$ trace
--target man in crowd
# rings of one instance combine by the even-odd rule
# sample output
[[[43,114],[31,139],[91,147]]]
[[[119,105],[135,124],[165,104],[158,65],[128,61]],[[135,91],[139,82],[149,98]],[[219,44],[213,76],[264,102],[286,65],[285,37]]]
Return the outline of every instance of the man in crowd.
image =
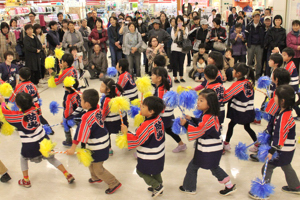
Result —
[[[94,10],[92,13],[92,17],[91,17],[88,19],[87,26],[90,27],[91,30],[93,30],[95,26],[97,19],[101,19],[97,17],[97,12]]]
[[[228,18],[228,22],[229,30],[231,30],[231,29],[234,25],[236,22],[236,18],[237,20],[238,14],[236,12],[236,7],[232,7],[232,14],[230,14]]]
[[[153,29],[149,31],[148,36],[148,38],[151,38],[152,36],[156,36],[159,43],[164,43],[164,45],[167,45],[167,43],[171,38],[170,34],[166,33],[168,32],[161,28],[160,27],[160,20],[156,19],[155,19],[153,23]]]
[[[213,23],[213,19],[216,18],[216,11],[214,8],[212,11],[212,15],[210,16],[208,20],[209,24],[210,27],[214,28]]]
[[[63,13],[59,12],[57,15],[59,28],[62,27],[62,21],[64,17]]]

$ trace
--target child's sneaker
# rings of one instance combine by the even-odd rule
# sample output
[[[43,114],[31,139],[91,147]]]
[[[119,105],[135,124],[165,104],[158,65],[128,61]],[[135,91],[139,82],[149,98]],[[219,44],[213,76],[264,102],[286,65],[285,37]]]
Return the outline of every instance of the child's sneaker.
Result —
[[[71,175],[73,174],[68,174],[68,176],[66,178],[69,184],[72,184],[75,180],[75,178]]]
[[[253,145],[253,146],[249,148],[250,153],[251,152],[256,153],[258,152],[258,147],[255,145]]]
[[[192,191],[186,190],[182,187],[184,186],[180,186],[179,189],[180,191],[188,194],[195,195],[196,193],[196,191]]]
[[[257,154],[250,154],[250,158],[252,158],[250,160],[255,162],[259,162],[259,159],[257,158]]]
[[[154,188],[153,190],[153,187],[148,187],[148,191],[153,192]],[[158,195],[162,195],[163,194],[163,190],[162,192]]]
[[[159,185],[161,186],[159,186],[153,190],[152,197],[155,198],[163,192],[164,188],[162,184]]]
[[[199,77],[196,77],[195,80],[195,82],[200,82],[200,81]]]
[[[262,200],[262,199],[265,200],[269,199],[269,196],[264,198],[261,198],[253,194],[249,191],[248,196],[249,194],[249,197],[253,199]]]
[[[10,179],[11,181],[11,178],[8,173],[5,173],[1,176],[0,181],[4,183],[5,183],[9,181]]]
[[[117,186],[111,189],[109,188],[104,192],[107,194],[112,194],[113,193],[123,185],[121,184],[120,182]]]
[[[30,188],[31,186],[31,185],[30,181],[25,181],[24,179],[20,179],[18,182],[19,185],[25,187],[26,188]]]
[[[219,193],[220,195],[225,196],[229,195],[235,192],[236,192],[237,188],[236,190],[236,184],[234,184],[231,188],[227,188],[226,185],[224,190],[220,190]]]
[[[171,151],[174,153],[178,153],[182,151],[185,151],[187,148],[186,144],[182,144],[184,145],[179,145],[174,149]]]
[[[96,180],[92,180],[92,178],[91,178],[87,180],[89,181],[88,182],[92,184],[93,183],[101,183],[103,181],[100,179]]]
[[[287,186],[283,186],[282,189],[283,192],[291,193],[300,195],[300,188],[298,189],[291,189]]]
[[[113,150],[111,149],[109,149],[109,156],[113,156]]]
[[[226,152],[227,151],[231,150],[230,144],[225,142],[224,141],[223,148]]]

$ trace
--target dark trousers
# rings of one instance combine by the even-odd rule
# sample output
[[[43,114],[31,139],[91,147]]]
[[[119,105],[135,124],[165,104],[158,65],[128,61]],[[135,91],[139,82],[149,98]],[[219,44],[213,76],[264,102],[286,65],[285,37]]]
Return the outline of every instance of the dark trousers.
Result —
[[[149,71],[149,67],[148,60],[146,54],[146,50],[144,53],[143,51],[144,62],[145,68],[145,72],[147,75]]]
[[[246,63],[246,55],[241,55],[239,56],[233,56],[235,63],[234,61],[235,64],[239,62],[240,63]]]
[[[115,45],[111,45],[110,43],[109,47],[111,54],[111,65],[114,67],[116,67],[116,65],[119,59],[120,60],[122,57],[122,50],[117,50],[115,49]]]
[[[169,62],[170,64],[166,67],[169,69],[173,69],[171,58],[171,49],[172,48],[168,47],[166,52],[167,56],[169,58]]]
[[[185,56],[187,54],[181,53],[183,52],[172,51],[171,55],[173,66],[173,76],[176,77],[177,77],[177,73],[179,70],[179,76],[183,77],[183,68]]]
[[[191,66],[191,55],[190,50],[187,55],[187,66]]]
[[[267,53],[267,56],[265,68],[265,75],[270,77],[271,75],[271,69],[268,62],[270,58],[271,54],[271,53],[270,49]]]
[[[39,71],[35,71],[31,70],[31,82],[35,84],[36,86],[39,82],[40,78],[40,72]]]
[[[44,78],[46,70],[45,67],[45,60],[46,56],[44,52],[45,51],[41,51],[41,55],[40,53],[41,58],[41,62],[40,77],[43,79]]]
[[[231,121],[230,122],[228,125],[228,128],[226,136],[226,140],[225,141],[229,143],[231,138],[233,134],[233,130],[234,126],[238,123]],[[255,132],[251,129],[250,124],[249,122],[248,124],[244,124],[244,128],[248,133],[252,139],[254,143],[256,140],[257,142],[257,138]]]
[[[165,128],[165,132],[169,135],[178,143],[181,141],[181,138],[177,135],[174,133],[173,134],[172,127],[168,127],[170,128]]]
[[[300,58],[293,58],[293,61],[296,67],[296,68],[299,75],[300,62]]]

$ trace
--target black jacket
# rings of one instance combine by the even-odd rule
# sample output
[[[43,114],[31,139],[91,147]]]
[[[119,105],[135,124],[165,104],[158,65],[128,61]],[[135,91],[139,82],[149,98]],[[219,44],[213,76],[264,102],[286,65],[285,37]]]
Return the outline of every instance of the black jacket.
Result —
[[[246,35],[247,46],[250,48],[251,46],[251,37],[255,30],[254,24],[253,21],[253,19],[246,27],[245,33]],[[265,28],[264,23],[263,25],[260,21],[257,26],[258,30],[259,28],[259,32],[260,44],[263,49],[264,47],[264,42]]]
[[[264,45],[266,49],[267,47],[269,51],[271,51],[276,47],[278,47],[280,49],[281,53],[282,51],[286,46],[286,30],[283,28],[282,27],[280,28],[271,27],[267,32],[265,38]]]
[[[94,21],[93,17],[90,17],[87,21],[87,26],[90,27],[91,30],[93,30],[95,26],[96,22],[97,19],[101,19],[97,17],[95,21]]]
[[[25,57],[25,67],[27,67],[33,71],[39,71],[40,69],[41,64],[40,53],[36,53],[39,48],[40,50],[42,49],[42,45],[38,38],[35,35],[33,39],[27,35],[25,35],[23,43],[24,43]]]
[[[186,13],[184,9],[184,3],[182,6],[182,14],[187,14],[187,15],[191,13],[192,11],[192,6],[189,2],[188,4],[188,8]]]
[[[238,16],[236,12],[235,17],[235,19],[233,14],[231,14],[229,15],[228,19],[228,23],[229,27],[231,27],[235,24],[236,20],[236,19]]]
[[[143,23],[139,26],[137,26],[137,28],[140,34],[146,33],[144,34],[146,35],[142,37],[143,40],[146,44],[148,40],[148,29],[146,24],[144,23]]]
[[[209,29],[204,30],[200,27],[201,28],[194,28],[189,34],[189,36],[188,36],[191,41],[192,41],[196,40],[194,39],[201,40],[201,43],[205,43],[205,41],[207,37],[209,31],[207,30]]]

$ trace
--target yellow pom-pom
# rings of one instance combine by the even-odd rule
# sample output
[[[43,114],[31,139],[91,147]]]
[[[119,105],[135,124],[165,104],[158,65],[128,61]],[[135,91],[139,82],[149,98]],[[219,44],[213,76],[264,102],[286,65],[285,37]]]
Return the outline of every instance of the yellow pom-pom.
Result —
[[[131,103],[133,106],[137,106],[140,107],[141,101],[140,99],[135,99],[131,101]]]
[[[300,137],[298,137],[298,142],[300,145]]]
[[[41,142],[40,144],[40,148],[39,150],[44,157],[48,158],[50,155],[49,153],[53,150],[56,145],[56,143],[54,143],[49,139],[44,138]]]
[[[144,98],[146,98],[150,96],[154,96],[153,95],[151,91],[149,91],[144,94],[143,95]]]
[[[187,86],[186,89],[186,91],[194,89],[190,86]]]
[[[54,76],[51,76],[48,81],[48,87],[53,88],[57,87],[56,86],[55,80]]]
[[[12,86],[8,83],[2,83],[4,84],[0,85],[0,93],[3,94],[1,95],[5,97],[9,97],[11,96],[13,91]]]
[[[45,60],[45,67],[46,69],[50,69],[55,67],[55,58],[52,56],[48,56]]]
[[[15,130],[15,127],[11,125],[6,121],[5,120],[1,128],[1,132],[2,134],[7,136],[12,135]]]
[[[63,82],[65,87],[72,87],[75,83],[75,79],[76,78],[69,76],[65,78]]]
[[[77,149],[77,157],[80,163],[82,163],[85,167],[89,167],[93,161],[94,159],[92,158],[92,154],[90,150],[81,148],[82,149]]]
[[[60,76],[62,74],[63,70],[62,68],[61,70],[60,70],[58,75]]]
[[[147,75],[144,76],[140,78],[137,78],[136,82],[137,88],[140,92],[144,94],[151,90],[152,86],[151,84],[151,80],[149,76]]]
[[[55,57],[59,59],[60,61],[62,57],[64,54],[64,50],[63,52],[62,48],[58,48],[60,49],[56,48],[54,51],[55,53]]]
[[[145,119],[144,116],[143,117],[140,113],[138,114],[134,117],[134,125],[135,127],[139,127],[141,123],[142,124],[143,123]]]
[[[180,85],[177,87],[177,93],[180,94],[184,91],[185,91],[185,88]]]
[[[4,114],[2,112],[2,108],[0,108],[0,121],[2,122],[6,121],[5,118]]]
[[[114,97],[116,98],[112,98],[109,103],[109,107],[111,112],[114,113],[119,114],[119,110],[126,111],[130,109],[130,105],[129,100],[124,97]]]
[[[118,134],[116,138],[116,143],[117,147],[121,148],[119,149],[128,148],[128,144],[127,135],[125,134]]]

